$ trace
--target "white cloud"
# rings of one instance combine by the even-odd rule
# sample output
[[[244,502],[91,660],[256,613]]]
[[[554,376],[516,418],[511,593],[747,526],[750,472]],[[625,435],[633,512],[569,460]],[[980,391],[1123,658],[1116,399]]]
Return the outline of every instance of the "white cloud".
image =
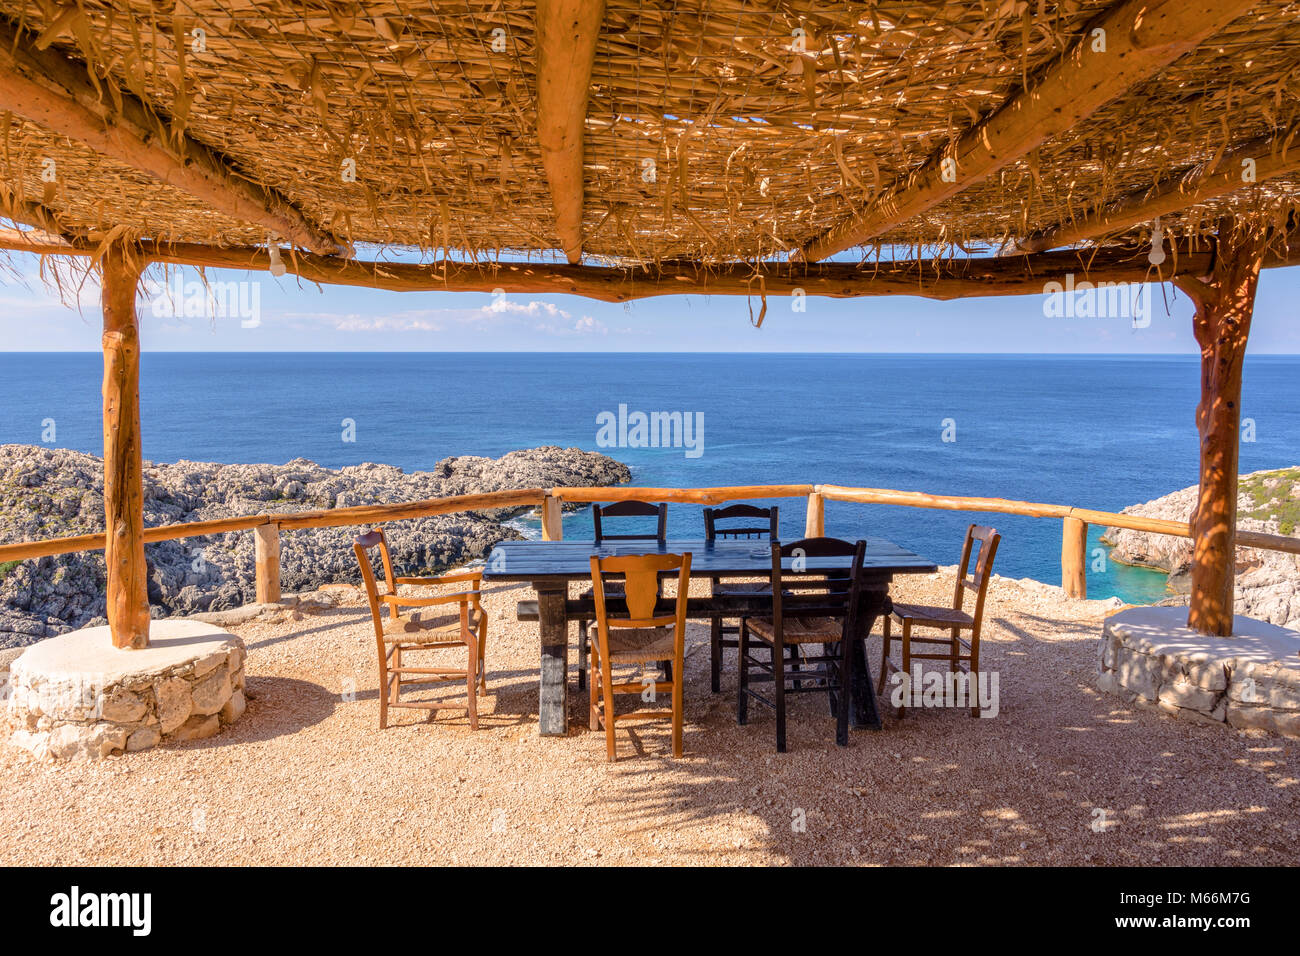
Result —
[[[481,311],[485,313],[505,313],[535,316],[543,314],[555,317],[569,318],[570,314],[552,304],[536,300],[531,300],[526,303],[517,302],[509,299],[502,293],[497,293],[490,304],[483,306]]]
[[[0,284],[0,309],[7,313],[16,312],[38,312],[44,315],[79,312],[97,317],[101,310],[99,281],[96,274],[84,276],[64,272],[61,277],[63,283],[61,289],[48,283],[33,271],[23,276],[21,281],[5,281]]]
[[[417,314],[401,314],[390,316],[367,316],[353,313],[345,316],[335,316],[332,320],[335,330],[343,332],[360,332],[364,333],[385,332],[438,332],[443,330],[443,325]]]
[[[538,323],[533,327],[536,331],[551,335],[565,336],[584,335],[608,335],[608,329],[604,323],[591,316],[585,316],[571,323]],[[566,313],[562,313],[566,320],[572,317]]]

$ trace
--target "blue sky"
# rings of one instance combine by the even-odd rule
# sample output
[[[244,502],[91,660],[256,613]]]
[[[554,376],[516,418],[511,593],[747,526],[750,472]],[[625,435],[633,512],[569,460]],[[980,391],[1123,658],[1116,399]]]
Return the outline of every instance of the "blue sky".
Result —
[[[207,270],[208,282],[241,282],[235,293],[244,295],[236,316],[177,315],[200,287],[195,270],[171,271],[169,294],[154,289],[140,300],[142,346],[152,351],[608,351],[862,352],[1195,353],[1190,302],[1170,285],[1154,289],[1149,326],[1138,329],[1127,315],[1100,318],[1048,317],[1042,295],[937,302],[915,297],[878,297],[847,300],[808,298],[803,312],[794,311],[791,298],[771,298],[763,328],[753,329],[744,297],[663,296],[619,305],[560,295],[533,296],[444,293],[393,293],[346,287],[321,287],[287,276],[277,279],[266,273]],[[14,253],[0,283],[0,349],[11,351],[97,351],[101,345],[97,287],[91,279],[82,286],[78,300],[69,307],[41,281],[36,257]],[[1251,354],[1300,354],[1300,267],[1266,270],[1260,283],[1251,338]]]

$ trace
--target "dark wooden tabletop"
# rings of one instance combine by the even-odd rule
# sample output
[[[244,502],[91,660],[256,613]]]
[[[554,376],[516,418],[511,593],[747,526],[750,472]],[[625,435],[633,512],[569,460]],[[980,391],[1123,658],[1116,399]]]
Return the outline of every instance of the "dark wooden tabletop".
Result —
[[[485,578],[503,581],[562,581],[591,578],[590,559],[592,555],[606,557],[614,555],[691,552],[692,558],[691,575],[763,576],[771,570],[771,548],[765,540],[736,540],[670,539],[662,543],[651,541],[604,541],[598,546],[591,540],[549,541],[509,541],[498,544],[488,556],[483,572]],[[938,569],[934,563],[884,539],[868,537],[864,567],[881,575],[934,572]],[[805,558],[807,571],[846,570],[852,561],[852,556],[826,558]]]

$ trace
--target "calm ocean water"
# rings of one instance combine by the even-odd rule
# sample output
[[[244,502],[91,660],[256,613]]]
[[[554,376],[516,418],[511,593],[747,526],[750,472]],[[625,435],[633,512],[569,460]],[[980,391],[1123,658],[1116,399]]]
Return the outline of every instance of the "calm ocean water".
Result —
[[[372,460],[421,470],[450,455],[496,455],[545,443],[601,450],[630,464],[637,484],[689,486],[819,482],[1056,502],[1116,511],[1196,481],[1198,361],[1190,357],[640,354],[149,353],[142,360],[143,451],[148,459],[280,463],[301,455],[333,468]],[[58,446],[100,453],[100,357],[96,354],[0,353],[0,381],[5,399],[0,442],[40,443],[43,419],[55,419]],[[1242,415],[1254,421],[1254,440],[1241,446],[1242,472],[1297,464],[1300,452],[1300,357],[1259,357],[1247,361]],[[828,503],[827,533],[848,536],[864,532],[887,537],[942,564],[955,562],[969,514]],[[598,448],[597,418],[623,405],[631,412],[675,411],[703,416],[702,455],[689,457],[685,448]],[[997,571],[1059,584],[1059,521],[992,515],[1004,535]],[[1090,595],[1146,600],[1163,592],[1164,576],[1107,563],[1104,572],[1090,572]],[[672,534],[701,534],[698,508],[670,507]],[[802,533],[803,502],[783,502],[783,536]],[[580,534],[591,526],[584,515],[567,519],[566,534]],[[342,441],[344,418],[355,421],[355,442]]]

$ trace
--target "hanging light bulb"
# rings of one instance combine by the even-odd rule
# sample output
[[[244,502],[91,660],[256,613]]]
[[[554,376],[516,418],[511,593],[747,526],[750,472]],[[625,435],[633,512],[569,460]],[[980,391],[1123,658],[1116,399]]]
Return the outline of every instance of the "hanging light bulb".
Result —
[[[280,277],[286,274],[287,269],[282,261],[280,249],[277,243],[273,242],[268,244],[270,263],[269,270],[272,276]]]
[[[1166,258],[1166,254],[1163,247],[1164,239],[1159,217],[1154,220],[1152,232],[1152,247],[1149,253],[1148,259],[1151,265],[1158,266],[1162,264]]]

